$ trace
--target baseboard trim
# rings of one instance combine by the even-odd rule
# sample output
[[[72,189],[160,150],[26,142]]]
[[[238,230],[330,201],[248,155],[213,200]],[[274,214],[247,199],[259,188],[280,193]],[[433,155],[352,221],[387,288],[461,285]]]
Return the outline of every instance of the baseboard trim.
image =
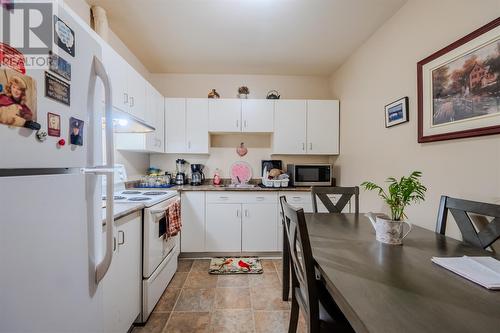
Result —
[[[215,257],[235,257],[250,256],[254,256],[263,258],[276,259],[281,259],[283,253],[276,251],[271,252],[181,252],[178,259],[209,259]]]

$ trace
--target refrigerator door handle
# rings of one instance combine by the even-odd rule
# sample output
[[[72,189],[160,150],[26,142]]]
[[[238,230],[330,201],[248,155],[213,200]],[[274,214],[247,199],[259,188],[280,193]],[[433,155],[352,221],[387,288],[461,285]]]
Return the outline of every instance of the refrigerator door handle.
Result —
[[[95,269],[95,279],[97,284],[103,279],[107,272],[111,263],[113,252],[113,231],[114,215],[113,211],[114,177],[114,156],[113,133],[112,98],[111,82],[102,63],[98,58],[94,56],[91,73],[90,91],[89,96],[89,106],[94,105],[95,93],[94,89],[97,77],[101,79],[104,88],[105,124],[106,150],[106,164],[103,166],[83,168],[81,172],[98,175],[104,175],[106,178],[106,223],[105,227],[106,233],[106,240],[105,253],[101,262],[97,263]],[[98,116],[93,107],[89,111],[91,118]],[[93,225],[101,225],[96,223]]]
[[[94,167],[92,168],[82,168],[80,169],[81,173],[86,174],[103,175],[112,174],[114,173],[114,169],[113,168],[101,167]]]

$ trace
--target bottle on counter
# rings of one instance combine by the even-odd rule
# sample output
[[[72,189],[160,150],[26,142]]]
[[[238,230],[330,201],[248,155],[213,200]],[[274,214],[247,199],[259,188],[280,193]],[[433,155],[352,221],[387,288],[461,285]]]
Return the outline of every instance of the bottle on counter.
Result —
[[[220,175],[220,170],[218,169],[216,169],[213,177],[213,185],[214,185],[218,186],[222,184],[222,179]]]

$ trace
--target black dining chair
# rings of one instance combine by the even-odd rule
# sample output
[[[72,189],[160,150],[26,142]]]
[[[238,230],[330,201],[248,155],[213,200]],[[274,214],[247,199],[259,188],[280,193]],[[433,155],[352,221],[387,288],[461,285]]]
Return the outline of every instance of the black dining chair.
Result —
[[[289,253],[292,269],[292,300],[289,329],[289,333],[296,332],[298,323],[299,311],[302,310],[310,333],[329,332],[354,332],[353,330],[333,299],[328,292],[323,282],[315,276],[315,267],[303,209],[297,209],[287,203],[284,195],[280,199],[286,229]]]
[[[286,196],[282,196],[280,199],[280,216],[282,224],[282,240],[283,244],[282,259],[282,301],[289,301],[290,287],[290,258],[288,244],[287,229],[285,226],[285,220],[283,206],[283,202],[286,202]]]
[[[463,241],[470,244],[484,249],[490,246],[500,238],[500,205],[459,199],[446,196],[441,196],[436,228],[436,232],[440,234],[445,235],[447,223],[448,212],[450,212],[458,226],[462,235]],[[483,222],[480,229],[477,224],[472,221],[478,217],[487,217],[482,219]],[[485,218],[492,218],[491,221]]]
[[[359,187],[325,187],[313,186],[311,189],[313,212],[318,213],[318,207],[317,198],[321,199],[320,200],[330,213],[341,213],[345,207],[349,202],[349,212],[351,212],[350,200],[354,196],[355,213],[359,215]],[[341,195],[338,201],[335,203],[327,196],[332,194]]]

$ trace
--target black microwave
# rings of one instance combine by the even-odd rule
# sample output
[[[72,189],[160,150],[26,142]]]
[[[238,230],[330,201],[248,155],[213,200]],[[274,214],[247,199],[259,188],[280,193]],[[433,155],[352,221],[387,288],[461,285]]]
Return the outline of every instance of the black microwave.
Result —
[[[291,186],[332,186],[333,176],[333,164],[287,164],[287,172],[290,178]]]

